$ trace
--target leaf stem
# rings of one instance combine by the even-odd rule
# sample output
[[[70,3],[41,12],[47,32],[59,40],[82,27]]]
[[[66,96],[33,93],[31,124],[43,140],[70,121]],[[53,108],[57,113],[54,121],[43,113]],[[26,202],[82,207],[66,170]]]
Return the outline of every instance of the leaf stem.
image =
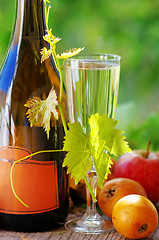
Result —
[[[49,17],[49,13],[51,6],[49,5],[46,16],[46,24],[48,30],[48,23]]]
[[[97,200],[90,185],[88,180],[87,179],[86,175],[85,177],[84,175],[84,180],[88,188],[94,202],[97,202]]]
[[[58,104],[62,105],[62,97],[63,83],[63,79],[61,67],[59,62],[59,58],[58,60],[57,57],[55,49],[54,50],[54,56],[56,60],[57,66],[58,72],[59,70],[60,80],[60,103]]]
[[[14,190],[13,177],[13,169],[15,165],[16,164],[24,160],[29,158],[30,157],[34,156],[38,154],[45,153],[55,152],[59,152],[63,151],[63,149],[60,149],[56,150],[45,150],[36,152],[26,156],[25,157],[15,161],[14,162],[11,168],[10,173],[11,188],[13,192],[13,193],[15,196],[19,201],[20,202],[26,207],[30,207],[20,199],[16,193],[15,188]]]
[[[52,46],[52,53],[53,59],[55,63],[55,65],[60,75],[60,70],[59,63],[56,56],[57,56],[55,49],[55,43],[53,48]]]
[[[28,208],[29,206],[20,199],[16,193],[14,188],[13,181],[13,171],[14,165],[18,162],[23,160],[21,159],[22,160],[18,160],[14,162],[11,168],[10,175],[11,186],[13,193],[15,196],[19,201],[20,202],[26,207]]]
[[[63,110],[61,105],[59,105],[58,108],[59,108],[62,121],[65,133],[66,135],[67,131],[67,126],[64,115]]]
[[[64,127],[65,135],[67,131],[67,126],[64,115],[62,107],[62,99],[63,83],[63,79],[61,67],[59,61],[56,56],[57,56],[56,53],[55,48],[54,46],[52,53],[55,63],[55,64],[60,76],[60,99],[58,108],[59,108],[62,121]]]

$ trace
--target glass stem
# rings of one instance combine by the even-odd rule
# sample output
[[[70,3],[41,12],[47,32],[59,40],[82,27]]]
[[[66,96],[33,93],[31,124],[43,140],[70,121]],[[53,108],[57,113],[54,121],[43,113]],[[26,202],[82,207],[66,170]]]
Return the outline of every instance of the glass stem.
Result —
[[[86,185],[86,190],[87,204],[87,208],[86,212],[89,217],[89,215],[93,216],[91,215],[96,215],[97,213],[96,206],[96,202],[93,201],[92,195],[91,195],[89,190],[87,186]],[[97,174],[94,172],[89,172],[87,178],[88,181],[92,189],[94,195],[96,198],[97,184]]]

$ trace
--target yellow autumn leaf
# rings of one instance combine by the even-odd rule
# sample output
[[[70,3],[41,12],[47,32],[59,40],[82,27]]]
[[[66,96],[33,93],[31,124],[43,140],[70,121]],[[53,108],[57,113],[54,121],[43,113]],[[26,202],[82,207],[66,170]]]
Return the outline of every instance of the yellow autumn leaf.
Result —
[[[37,126],[42,127],[44,128],[47,134],[48,139],[49,138],[50,124],[51,115],[53,114],[55,119],[58,119],[58,113],[56,108],[57,108],[58,103],[57,99],[57,95],[53,87],[52,87],[47,98],[45,100],[41,100],[41,98],[39,97],[34,97],[29,99],[24,106],[28,108],[27,112],[26,112],[28,120],[29,120],[31,128],[33,126]]]
[[[51,44],[55,44],[61,40],[61,38],[57,37],[52,34],[52,29],[51,29],[46,32],[48,32],[44,37],[43,35],[44,40]]]
[[[85,48],[76,48],[68,50],[61,54],[62,55],[57,54],[57,59],[66,59],[72,57],[76,55],[84,49]]]
[[[41,49],[41,53],[40,51],[42,57],[41,58],[41,62],[42,62],[49,58],[50,57],[52,52],[51,53],[51,49],[47,50],[47,48],[45,47]]]

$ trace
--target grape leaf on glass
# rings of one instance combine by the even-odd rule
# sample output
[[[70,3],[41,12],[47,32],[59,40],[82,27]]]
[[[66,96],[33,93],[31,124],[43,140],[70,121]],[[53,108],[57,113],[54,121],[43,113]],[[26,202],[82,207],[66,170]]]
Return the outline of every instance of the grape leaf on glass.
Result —
[[[112,155],[116,156],[121,155],[127,152],[131,151],[131,150],[128,145],[128,144],[124,139],[126,138],[122,135],[123,131],[117,129],[116,126],[118,122],[119,121],[116,121],[111,118],[107,118],[107,115],[103,115],[101,116],[100,117],[98,113],[96,114],[91,116],[89,120],[90,130],[91,128],[90,135],[90,139],[92,151],[93,160],[96,172],[98,176],[98,184],[101,188],[105,177],[106,179],[109,172],[110,174],[110,169],[112,162],[111,157]]]
[[[75,180],[76,185],[83,177],[87,175],[87,172],[91,170],[92,164],[90,148],[89,143],[90,143],[89,136],[85,135],[79,122],[71,123],[68,124],[69,128],[65,137],[63,150],[67,152],[66,156],[64,160],[63,166],[68,166],[68,173],[71,173],[73,179],[74,178]]]
[[[118,155],[127,152],[131,151],[127,143],[124,139],[126,138],[120,134],[124,133],[116,128],[117,122],[111,118],[107,118],[107,115],[99,116],[99,114],[95,114],[90,117],[89,121],[90,129],[90,133],[91,134],[87,135],[83,132],[82,127],[79,122],[77,123],[73,123],[69,124],[69,129],[65,137],[64,145],[63,150],[68,152],[67,153],[63,166],[68,166],[68,173],[71,173],[77,184],[81,179],[85,179],[89,171],[94,167],[96,172],[98,176],[98,185],[101,187],[103,183],[104,179],[110,171],[110,167],[112,163],[111,156],[114,155]]]

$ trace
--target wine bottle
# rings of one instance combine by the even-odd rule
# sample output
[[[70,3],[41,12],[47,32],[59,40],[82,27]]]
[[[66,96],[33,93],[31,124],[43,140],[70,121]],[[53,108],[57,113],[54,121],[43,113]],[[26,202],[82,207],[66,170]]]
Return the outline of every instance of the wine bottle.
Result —
[[[62,152],[40,154],[30,157],[30,154],[38,151],[56,149],[62,149],[64,132],[61,119],[56,120],[53,118],[50,124],[50,135],[48,140],[46,134],[41,126],[35,127],[30,127],[26,114],[27,109],[24,105],[28,99],[37,96],[42,99],[46,99],[53,85],[58,96],[60,89],[60,78],[54,62],[51,57],[42,63],[41,60],[40,52],[43,47],[48,47],[43,38],[46,32],[43,0],[17,0],[17,12],[13,36],[8,53],[6,57],[0,73],[0,228],[8,230],[19,231],[41,231],[53,228],[63,224],[68,214],[68,178],[65,170],[62,165],[65,154]],[[10,173],[13,162],[27,156],[29,157],[15,164],[13,170],[12,185],[11,182]],[[65,105],[65,95],[63,90],[63,108]],[[19,200],[23,200],[29,207],[24,206]],[[16,197],[13,191],[12,186],[14,187],[15,192],[18,197]]]

